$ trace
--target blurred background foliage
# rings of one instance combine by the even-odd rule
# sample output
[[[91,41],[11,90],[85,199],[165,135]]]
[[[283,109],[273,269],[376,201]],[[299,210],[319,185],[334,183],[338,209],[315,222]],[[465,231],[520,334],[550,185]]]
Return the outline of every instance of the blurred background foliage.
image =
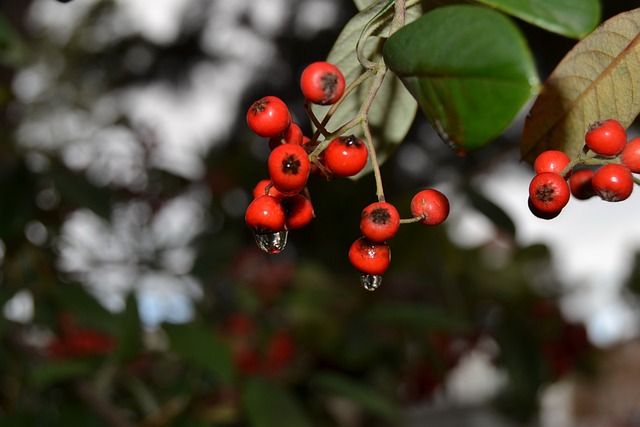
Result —
[[[165,0],[160,7],[144,1],[78,0],[65,4],[53,0],[1,1],[0,20],[0,102],[2,126],[0,152],[0,307],[4,307],[0,327],[0,419],[3,426],[355,426],[422,425],[436,415],[416,408],[459,412],[459,408],[489,408],[493,417],[488,425],[540,425],[540,393],[549,385],[576,372],[593,373],[600,350],[590,345],[584,326],[566,319],[558,305],[563,291],[546,245],[519,245],[513,220],[477,186],[477,179],[499,162],[518,162],[517,132],[510,132],[491,145],[461,159],[442,144],[424,120],[418,118],[407,140],[382,168],[387,198],[405,213],[416,187],[441,187],[452,197],[453,223],[474,212],[491,220],[490,239],[479,244],[456,242],[445,227],[403,226],[392,242],[393,259],[381,288],[365,293],[345,254],[357,236],[360,210],[375,198],[373,179],[324,181],[312,180],[309,185],[317,217],[307,228],[290,233],[286,251],[274,257],[260,252],[242,218],[254,184],[266,176],[267,144],[250,133],[243,119],[248,104],[269,93],[287,100],[295,120],[309,133],[296,77],[307,63],[324,58],[341,28],[357,10],[348,0],[252,1]],[[543,76],[575,42],[522,26],[531,37]],[[637,270],[629,280],[628,293],[637,292]],[[481,425],[472,413],[457,425]],[[623,2],[606,2],[606,15]]]

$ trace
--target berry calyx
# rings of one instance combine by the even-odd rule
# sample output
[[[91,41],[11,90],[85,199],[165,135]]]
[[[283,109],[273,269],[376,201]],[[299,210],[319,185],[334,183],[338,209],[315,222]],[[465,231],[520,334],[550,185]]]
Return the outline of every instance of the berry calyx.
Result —
[[[449,214],[450,210],[450,206],[448,198],[442,193],[440,191],[433,189],[425,189],[414,195],[410,203],[411,212],[414,218],[423,218],[419,221],[423,224],[432,226],[437,225],[445,221]]]
[[[630,169],[631,172],[636,173],[640,173],[640,137],[636,137],[628,141],[620,156],[620,159],[625,166]]]
[[[626,130],[616,119],[606,119],[600,120],[590,124],[585,136],[585,142],[588,148],[595,153],[603,156],[612,157],[621,153],[625,147],[627,140]]]
[[[301,90],[305,98],[312,103],[322,105],[328,105],[333,104],[338,101],[343,94],[345,89],[345,80],[343,75],[338,67],[330,63],[323,61],[319,61],[311,64],[306,67],[301,74],[300,83]]]
[[[625,200],[631,195],[633,188],[633,178],[631,172],[626,166],[618,164],[606,164],[598,169],[595,173],[592,180],[593,189],[596,194],[605,201],[616,202]]]
[[[291,115],[285,103],[280,98],[273,96],[266,96],[252,103],[247,113],[247,123],[251,130],[259,136],[268,138],[275,137],[285,132],[291,123]]]
[[[286,229],[290,230],[304,227],[313,220],[314,214],[313,205],[309,199],[301,194],[295,194],[290,196],[286,196],[280,201],[284,209],[286,218],[285,223]]]
[[[307,152],[302,146],[293,144],[284,144],[275,148],[271,153],[268,160],[268,169],[271,180],[275,188],[283,194],[288,195],[299,193],[306,185],[310,171],[310,163]]]
[[[284,229],[286,217],[285,212],[279,200],[269,195],[262,195],[253,200],[248,206],[245,212],[245,223],[257,234],[269,234],[278,232]]]
[[[348,255],[351,263],[360,273],[378,276],[383,274],[387,269],[390,263],[391,257],[389,246],[385,243],[379,243],[373,242],[364,237],[359,237],[351,246]]]
[[[393,237],[399,229],[400,223],[400,217],[396,208],[388,202],[375,202],[364,208],[361,215],[360,230],[364,236],[371,241],[381,243]]]
[[[576,199],[583,200],[589,199],[595,195],[593,188],[592,182],[595,172],[593,169],[587,168],[574,170],[569,180],[569,184],[571,193]]]
[[[364,142],[353,135],[341,136],[334,139],[327,146],[323,153],[323,160],[324,164],[329,171],[335,175],[340,176],[353,176],[360,172],[366,164],[368,159],[368,150]]]
[[[529,186],[529,196],[532,206],[537,210],[544,213],[559,213],[565,207],[569,200],[570,196],[570,191],[569,186],[565,179],[556,173],[550,172],[544,172],[534,176]]]
[[[536,157],[534,164],[534,170],[537,175],[543,172],[551,172],[561,174],[563,170],[571,161],[570,157],[565,153],[559,150],[546,150]],[[571,172],[569,171],[564,178],[567,178]]]

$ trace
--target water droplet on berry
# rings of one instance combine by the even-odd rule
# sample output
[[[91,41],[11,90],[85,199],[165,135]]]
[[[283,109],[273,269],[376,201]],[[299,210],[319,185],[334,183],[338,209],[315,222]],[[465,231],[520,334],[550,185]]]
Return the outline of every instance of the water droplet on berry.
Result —
[[[382,282],[382,275],[375,275],[362,273],[360,277],[362,284],[366,290],[370,291],[374,291],[379,287]]]
[[[271,254],[276,254],[282,251],[286,245],[287,240],[288,232],[287,230],[282,230],[274,233],[260,234],[254,233],[255,240],[259,248],[265,252]]]

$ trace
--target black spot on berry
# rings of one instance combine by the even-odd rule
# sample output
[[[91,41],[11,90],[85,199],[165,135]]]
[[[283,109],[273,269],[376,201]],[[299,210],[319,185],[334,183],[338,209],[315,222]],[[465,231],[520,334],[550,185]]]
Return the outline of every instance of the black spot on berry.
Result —
[[[282,163],[282,173],[289,175],[297,175],[301,166],[301,162],[293,153],[283,158]]]

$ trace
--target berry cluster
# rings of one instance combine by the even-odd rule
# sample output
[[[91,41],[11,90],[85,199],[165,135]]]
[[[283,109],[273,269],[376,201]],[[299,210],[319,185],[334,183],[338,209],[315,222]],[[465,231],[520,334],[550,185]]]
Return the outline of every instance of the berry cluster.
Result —
[[[253,232],[258,246],[267,253],[275,254],[283,250],[286,244],[288,231],[306,226],[315,216],[307,185],[308,178],[313,175],[329,180],[339,177],[353,176],[361,172],[371,158],[375,172],[377,165],[374,146],[368,139],[364,140],[349,132],[344,126],[333,134],[324,129],[324,121],[318,121],[309,105],[331,105],[334,111],[351,90],[345,84],[345,79],[339,68],[329,62],[319,61],[311,64],[301,73],[300,87],[305,100],[305,108],[312,122],[319,129],[310,137],[304,135],[299,125],[294,122],[287,106],[282,100],[274,96],[266,96],[254,102],[247,111],[247,125],[257,135],[267,139],[271,151],[267,162],[269,178],[261,180],[253,189],[253,199],[246,209],[245,220]],[[390,251],[387,241],[393,237],[401,224],[415,222],[433,226],[442,223],[449,215],[449,200],[440,192],[433,189],[422,190],[415,195],[411,203],[411,218],[401,219],[397,209],[385,200],[382,191],[378,188],[378,201],[364,208],[361,218],[360,229],[362,236],[353,243],[348,253],[350,262],[361,273],[361,280],[366,289],[373,290],[379,286],[390,261]]]
[[[633,173],[640,173],[640,137],[628,140],[625,128],[616,119],[605,119],[591,123],[585,135],[585,142],[582,152],[573,159],[560,150],[548,150],[541,153],[534,161],[534,170],[536,174],[529,184],[529,207],[532,213],[541,219],[554,219],[568,203],[571,196],[582,201],[597,195],[604,201],[615,202],[626,200],[631,194],[635,180]]]

